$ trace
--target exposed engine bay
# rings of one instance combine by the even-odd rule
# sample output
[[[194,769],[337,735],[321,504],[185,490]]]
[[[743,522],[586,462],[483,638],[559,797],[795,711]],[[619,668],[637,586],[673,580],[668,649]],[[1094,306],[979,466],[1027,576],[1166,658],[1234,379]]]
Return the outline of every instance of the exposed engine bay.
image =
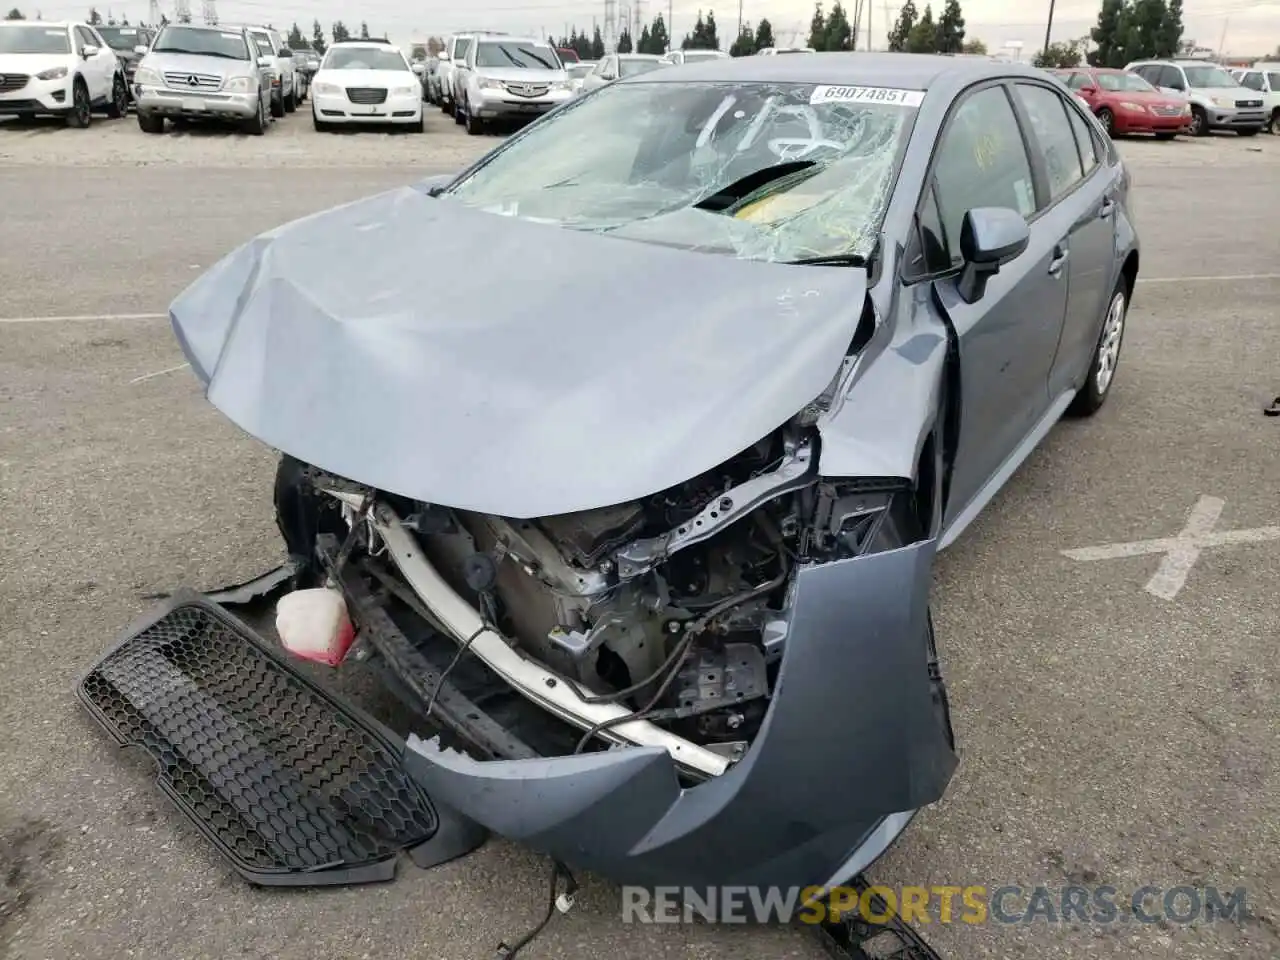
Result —
[[[514,519],[401,500],[401,522],[438,576],[471,605],[488,628],[566,682],[583,703],[616,705],[733,761],[744,753],[764,719],[786,641],[793,576],[802,564],[840,559],[913,542],[924,522],[910,487],[900,480],[825,481],[817,475],[817,433],[790,424],[709,472],[644,499],[594,510],[533,519]],[[353,499],[346,498],[343,509],[347,527],[360,527]]]

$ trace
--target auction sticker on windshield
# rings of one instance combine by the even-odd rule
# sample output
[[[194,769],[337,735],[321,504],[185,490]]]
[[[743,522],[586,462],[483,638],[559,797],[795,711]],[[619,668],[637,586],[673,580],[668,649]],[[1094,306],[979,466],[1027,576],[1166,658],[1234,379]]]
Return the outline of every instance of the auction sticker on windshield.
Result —
[[[819,85],[814,88],[810,98],[810,104],[841,102],[879,104],[909,107],[918,107],[923,103],[924,91],[879,87]]]

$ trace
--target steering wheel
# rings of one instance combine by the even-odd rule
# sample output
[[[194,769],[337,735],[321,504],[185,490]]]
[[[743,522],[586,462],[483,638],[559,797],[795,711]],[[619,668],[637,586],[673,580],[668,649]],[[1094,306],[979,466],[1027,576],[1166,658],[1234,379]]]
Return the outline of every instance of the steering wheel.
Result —
[[[781,160],[785,162],[799,160],[820,149],[830,149],[838,152],[844,149],[843,144],[827,139],[801,138],[772,138],[767,143],[768,149]]]

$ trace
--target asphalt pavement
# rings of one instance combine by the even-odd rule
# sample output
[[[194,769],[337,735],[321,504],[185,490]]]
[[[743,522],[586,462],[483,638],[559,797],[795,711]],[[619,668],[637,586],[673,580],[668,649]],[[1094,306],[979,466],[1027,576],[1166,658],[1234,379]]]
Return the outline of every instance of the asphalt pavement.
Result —
[[[1273,957],[1280,954],[1280,741],[1277,734],[1280,539],[1269,539],[1280,519],[1280,423],[1260,411],[1280,390],[1280,279],[1274,213],[1280,206],[1280,138],[1213,138],[1207,142],[1127,143],[1144,245],[1141,274],[1113,396],[1094,420],[1061,424],[967,535],[940,559],[934,604],[962,761],[947,797],[918,816],[898,845],[870,873],[878,884],[927,886],[1202,885],[1246,889],[1247,913],[1240,923],[940,923],[916,924],[944,957]],[[279,557],[269,498],[274,457],[205,405],[161,316],[176,293],[232,247],[282,222],[450,167],[469,141],[436,122],[414,165],[286,166],[256,161],[272,138],[234,140],[254,152],[237,170],[183,162],[101,166],[39,162],[39,146],[0,145],[0,627],[0,955],[13,958],[344,958],[477,960],[539,919],[545,901],[546,861],[502,840],[432,872],[405,866],[395,882],[374,888],[297,892],[255,890],[241,881],[163,799],[146,765],[116,752],[75,703],[72,684],[154,594],[181,584],[206,587],[254,575]],[[528,957],[817,958],[812,941],[794,930],[705,925],[622,926],[615,888],[590,881],[576,910],[553,922]],[[421,292],[465,278],[434,277],[424,250]],[[1200,530],[1144,550],[1110,545],[1178,537],[1190,522]],[[432,137],[449,138],[452,155],[433,158]],[[833,762],[847,745],[832,730]]]

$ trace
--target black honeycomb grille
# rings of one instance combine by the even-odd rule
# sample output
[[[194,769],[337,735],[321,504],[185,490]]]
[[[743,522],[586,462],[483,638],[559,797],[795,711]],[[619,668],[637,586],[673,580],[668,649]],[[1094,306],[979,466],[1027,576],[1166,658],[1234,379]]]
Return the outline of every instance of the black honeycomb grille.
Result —
[[[160,785],[246,878],[264,884],[350,883],[394,876],[396,853],[430,839],[438,824],[425,795],[400,769],[401,744],[303,678],[245,627],[215,605],[192,595],[175,597],[95,666],[80,684],[80,697],[96,718],[122,744],[141,746],[158,762]]]

